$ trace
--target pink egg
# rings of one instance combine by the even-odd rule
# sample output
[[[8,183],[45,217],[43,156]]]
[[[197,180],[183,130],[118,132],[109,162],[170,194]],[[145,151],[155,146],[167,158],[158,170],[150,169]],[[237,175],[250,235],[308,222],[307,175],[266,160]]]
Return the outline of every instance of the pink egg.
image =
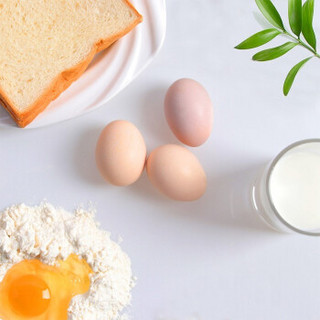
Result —
[[[205,142],[209,137],[211,133],[213,122],[213,107],[209,95],[203,86],[195,80],[189,79],[180,79],[171,85],[167,92],[165,100],[165,115],[170,128],[178,139],[185,144],[194,147],[199,146]]]

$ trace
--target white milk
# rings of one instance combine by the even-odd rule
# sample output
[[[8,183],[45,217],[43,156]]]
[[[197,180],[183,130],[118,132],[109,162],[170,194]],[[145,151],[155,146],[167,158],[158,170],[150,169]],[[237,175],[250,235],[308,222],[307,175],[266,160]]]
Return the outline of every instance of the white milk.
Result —
[[[312,142],[295,147],[284,154],[276,164],[271,172],[269,183],[269,192],[271,201],[278,213],[287,223],[296,228],[301,230],[310,231],[320,229],[320,143]]]
[[[260,216],[265,221],[272,227],[278,230],[288,232],[293,231],[311,235],[320,235],[320,139],[315,139],[298,142],[290,146],[279,154],[265,169],[262,174],[253,187],[252,192],[253,205]]]

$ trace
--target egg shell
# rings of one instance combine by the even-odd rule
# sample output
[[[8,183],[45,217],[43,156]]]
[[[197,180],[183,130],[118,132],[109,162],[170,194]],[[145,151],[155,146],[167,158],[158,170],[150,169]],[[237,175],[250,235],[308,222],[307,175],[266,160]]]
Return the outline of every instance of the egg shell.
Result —
[[[207,182],[206,175],[199,161],[193,153],[187,149],[185,147],[173,144],[169,144],[157,148],[149,155],[147,162],[147,173],[151,182],[157,189],[170,198],[180,201],[193,201],[198,199],[205,193]]]
[[[180,79],[171,85],[167,92],[165,99],[165,115],[170,128],[179,140],[186,145],[194,147],[202,145],[209,137],[212,131],[213,119],[213,108],[211,100],[208,93],[202,85],[196,81],[191,79]]]
[[[143,171],[146,160],[146,146],[143,138],[139,130],[130,122],[121,120],[116,120],[107,125],[101,133],[96,146],[96,163],[99,170],[104,179],[110,183],[117,186],[127,186],[135,182],[139,178]]]

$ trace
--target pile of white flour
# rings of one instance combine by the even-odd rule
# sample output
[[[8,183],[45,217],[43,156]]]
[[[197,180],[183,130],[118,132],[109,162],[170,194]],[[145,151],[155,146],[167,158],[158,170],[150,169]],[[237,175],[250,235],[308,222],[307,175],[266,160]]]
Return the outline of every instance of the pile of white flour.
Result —
[[[130,260],[126,254],[121,250],[120,246],[111,240],[108,233],[98,228],[93,213],[79,209],[73,214],[60,208],[56,208],[47,202],[35,207],[30,207],[23,204],[10,207],[0,213],[0,282],[8,270],[15,264],[27,259],[38,259],[47,264],[54,265],[57,260],[66,259],[72,252],[87,261],[93,271],[90,290],[86,294],[77,296],[72,300],[68,312],[68,320],[113,320],[118,318],[123,308],[129,304],[131,299],[130,292],[133,284]]]

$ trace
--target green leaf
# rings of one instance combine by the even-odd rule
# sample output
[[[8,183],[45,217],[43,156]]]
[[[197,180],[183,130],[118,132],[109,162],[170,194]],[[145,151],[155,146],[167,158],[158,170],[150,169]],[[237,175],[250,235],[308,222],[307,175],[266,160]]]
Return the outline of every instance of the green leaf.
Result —
[[[255,0],[257,5],[261,12],[270,23],[274,26],[282,30],[285,30],[282,20],[279,13],[273,4],[270,0]]]
[[[258,61],[267,61],[275,59],[281,57],[297,45],[298,45],[298,43],[292,42],[288,42],[278,47],[277,47],[261,51],[253,56],[253,60]]]
[[[285,80],[283,87],[283,92],[285,96],[287,96],[291,88],[296,76],[299,71],[312,57],[310,57],[303,60],[293,67],[288,74]]]
[[[289,21],[291,29],[295,35],[296,34],[299,37],[301,33],[302,29],[302,0],[289,0],[288,3],[288,9]]]
[[[276,29],[272,28],[271,29],[267,29],[257,33],[245,40],[235,47],[237,49],[250,49],[258,47],[263,45],[267,43],[273,39],[280,34],[282,33]]]
[[[307,0],[304,4],[302,10],[302,32],[304,37],[310,46],[315,50],[316,50],[316,40],[315,33],[313,27],[314,6],[314,0]]]

